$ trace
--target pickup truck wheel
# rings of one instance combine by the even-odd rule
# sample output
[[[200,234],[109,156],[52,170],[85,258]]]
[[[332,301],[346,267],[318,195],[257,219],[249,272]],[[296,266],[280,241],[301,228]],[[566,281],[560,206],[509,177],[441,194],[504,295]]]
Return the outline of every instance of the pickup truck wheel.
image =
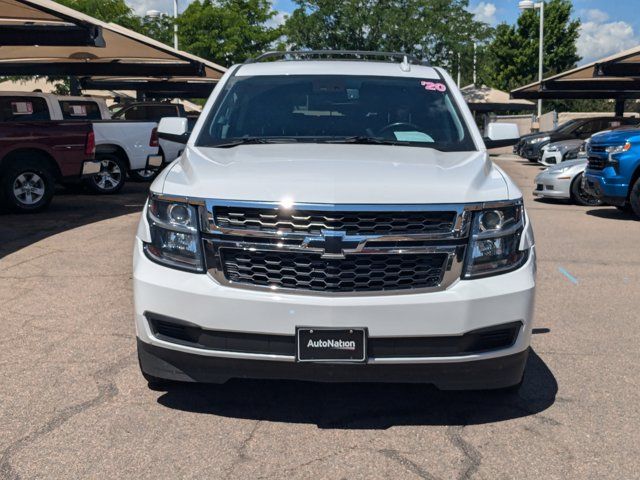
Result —
[[[92,192],[100,194],[112,194],[117,192],[124,186],[126,179],[125,180],[126,165],[124,161],[115,155],[102,155],[97,158],[101,161],[101,169],[99,173],[88,178],[85,182],[88,187]]]
[[[579,205],[584,206],[602,206],[602,201],[596,197],[588,194],[582,187],[582,183],[583,173],[576,176],[571,185],[571,197],[574,202]]]
[[[2,185],[3,197],[9,209],[19,213],[32,213],[40,211],[46,208],[50,203],[53,197],[55,189],[55,182],[53,174],[40,162],[31,160],[24,160],[18,164],[9,166],[4,172],[0,181]]]
[[[137,182],[147,182],[151,181],[156,177],[160,170],[152,169],[141,170],[133,171],[129,172],[130,177]]]
[[[640,218],[640,178],[638,178],[633,185],[631,189],[629,200],[630,205],[633,212],[636,217]]]

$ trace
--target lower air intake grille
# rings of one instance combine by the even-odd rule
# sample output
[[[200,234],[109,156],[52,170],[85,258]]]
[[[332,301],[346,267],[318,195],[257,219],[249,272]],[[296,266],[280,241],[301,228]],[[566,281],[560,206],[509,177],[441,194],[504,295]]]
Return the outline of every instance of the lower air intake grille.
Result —
[[[436,287],[441,283],[446,267],[447,255],[439,253],[433,254],[398,254],[394,255],[364,254],[349,255],[342,259],[325,259],[317,254],[282,252],[267,252],[230,249],[222,249],[221,254],[225,276],[229,281],[247,285],[327,292],[353,292],[397,290]]]

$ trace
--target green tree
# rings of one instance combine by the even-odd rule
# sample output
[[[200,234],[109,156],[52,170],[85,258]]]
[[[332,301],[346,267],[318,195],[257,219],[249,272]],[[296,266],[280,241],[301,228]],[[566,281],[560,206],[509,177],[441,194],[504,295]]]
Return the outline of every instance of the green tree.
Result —
[[[292,48],[311,49],[340,49],[385,51],[397,51],[415,54],[435,64],[450,68],[457,64],[458,54],[471,48],[474,41],[482,41],[488,39],[492,31],[486,24],[475,21],[468,9],[468,0],[293,0],[297,7],[287,20],[283,29]]]
[[[272,9],[270,0],[196,0],[188,6],[178,20],[180,44],[183,49],[197,55],[225,65],[241,62],[272,47],[274,43],[281,35],[281,28],[275,25],[274,18],[278,13]]]
[[[112,22],[133,30],[138,31],[142,31],[142,19],[136,15],[130,7],[126,4],[125,0],[57,0],[57,2],[105,22]]]
[[[506,91],[538,80],[539,25],[539,10],[525,10],[519,17],[516,25],[501,24],[496,28],[494,41],[488,47],[489,62],[485,71],[488,83],[492,86]],[[571,0],[550,0],[545,3],[544,29],[545,33],[544,48],[544,76],[547,77],[575,67],[580,58],[577,53],[576,42],[579,35],[580,21],[571,19],[572,5]]]

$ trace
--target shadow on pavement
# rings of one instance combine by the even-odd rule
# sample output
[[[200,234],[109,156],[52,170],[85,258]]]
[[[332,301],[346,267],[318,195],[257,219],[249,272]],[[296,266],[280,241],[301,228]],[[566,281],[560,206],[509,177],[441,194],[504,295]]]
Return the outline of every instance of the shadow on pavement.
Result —
[[[353,429],[385,429],[400,425],[474,425],[507,420],[536,414],[547,409],[555,402],[558,386],[553,373],[532,349],[527,365],[525,381],[518,395],[495,391],[441,391],[430,385],[402,384],[333,384],[289,381],[255,380],[234,380],[222,385],[172,384],[167,387],[167,391],[159,397],[158,402],[166,407],[191,412],[238,418],[279,422],[316,424],[320,428]]]
[[[635,221],[639,220],[632,212],[620,210],[614,207],[594,209],[586,211],[587,215],[605,219]]]
[[[83,192],[79,187],[69,188],[58,188],[55,196],[49,208],[43,212],[32,214],[14,214],[4,211],[0,212],[0,259],[27,246],[53,235],[78,227],[142,210],[150,184],[128,182],[118,194],[112,195],[93,195]]]

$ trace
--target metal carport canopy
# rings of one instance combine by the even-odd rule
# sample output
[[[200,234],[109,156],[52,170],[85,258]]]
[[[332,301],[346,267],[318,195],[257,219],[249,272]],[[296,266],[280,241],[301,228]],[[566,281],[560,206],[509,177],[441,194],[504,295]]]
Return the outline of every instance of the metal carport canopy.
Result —
[[[545,79],[541,82],[535,82],[511,91],[511,97],[517,99],[613,99],[622,100],[628,98],[640,98],[640,46],[639,46]]]
[[[167,78],[178,76],[207,78],[213,80],[219,79],[226,70],[224,67],[170,47],[162,43],[113,23],[106,23],[49,0],[0,0],[0,28],[26,28],[31,25],[38,25],[45,29],[50,28],[52,36],[63,27],[92,26],[100,30],[105,46],[95,45],[4,45],[0,46],[0,75],[32,75],[87,76],[105,75],[112,76],[160,77]]]
[[[196,77],[143,78],[137,77],[93,77],[84,77],[80,79],[80,85],[82,89],[91,90],[134,90],[139,93],[144,93],[146,97],[157,98],[208,98],[218,81],[207,78]]]

